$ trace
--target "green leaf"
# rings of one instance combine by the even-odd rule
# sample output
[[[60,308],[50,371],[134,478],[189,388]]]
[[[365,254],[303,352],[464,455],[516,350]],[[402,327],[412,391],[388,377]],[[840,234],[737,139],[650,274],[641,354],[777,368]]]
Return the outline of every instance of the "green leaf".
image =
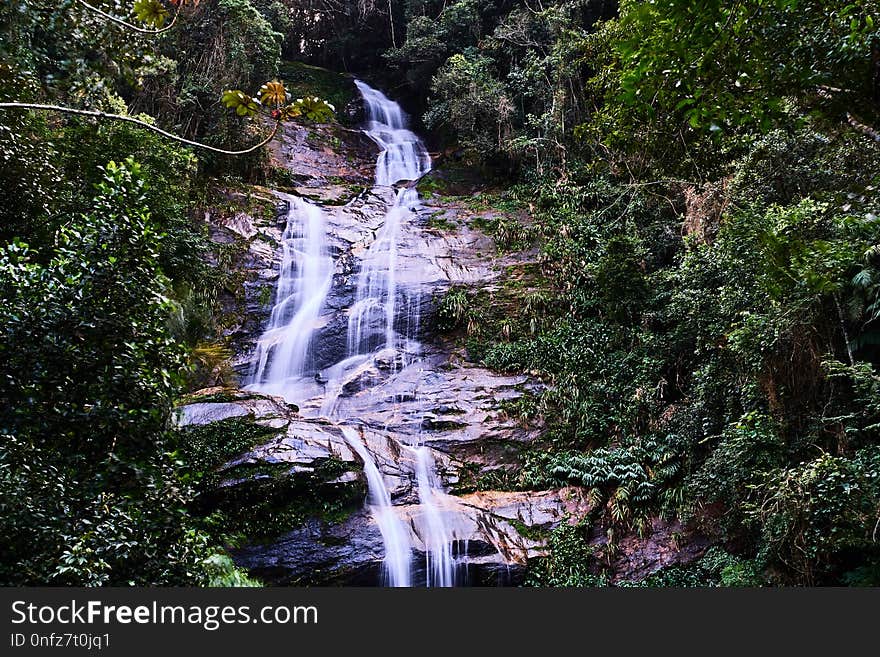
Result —
[[[692,98],[685,98],[679,102],[675,107],[675,111],[680,110],[687,106],[693,105],[696,101]]]
[[[226,90],[221,97],[221,101],[227,108],[235,110],[237,115],[242,116],[253,116],[258,112],[261,104],[259,100],[250,96],[239,90]]]
[[[263,84],[259,91],[261,101],[263,105],[277,107],[281,107],[289,100],[289,96],[282,82],[276,80]]]
[[[169,12],[159,0],[135,0],[133,7],[136,18],[142,22],[157,28],[161,28],[164,24]]]
[[[335,111],[335,107],[331,104],[317,97],[307,97],[298,99],[284,110],[284,116],[290,118],[300,116],[314,122],[327,122],[333,118]]]

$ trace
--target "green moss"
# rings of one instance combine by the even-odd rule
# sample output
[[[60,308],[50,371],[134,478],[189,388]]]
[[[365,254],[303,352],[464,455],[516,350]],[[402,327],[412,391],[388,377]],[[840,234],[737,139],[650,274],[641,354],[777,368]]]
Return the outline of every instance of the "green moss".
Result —
[[[255,424],[252,419],[242,418],[231,418],[203,425],[193,425],[177,430],[178,448],[187,466],[187,476],[200,492],[206,490],[218,482],[217,468],[233,457],[255,446],[266,442],[279,433],[279,430]]]
[[[545,541],[551,536],[551,529],[537,526],[530,526],[516,519],[507,520],[522,537],[536,541]]]
[[[216,508],[223,516],[228,534],[243,536],[249,542],[267,541],[303,525],[308,520],[316,518],[333,525],[344,521],[353,513],[363,507],[365,489],[361,480],[344,484],[329,483],[352,468],[350,464],[331,458],[318,463],[313,472],[291,472],[291,464],[261,464],[250,466],[239,466],[229,472],[229,476],[244,476],[252,479],[249,483],[237,485],[222,492],[222,496],[216,503]]]
[[[460,422],[453,420],[438,418],[424,418],[422,422],[422,428],[426,430],[437,431],[455,430],[468,427],[467,423]]]
[[[237,388],[225,388],[217,392],[209,395],[187,394],[174,405],[178,407],[189,404],[198,403],[226,403],[251,399],[255,398],[257,395],[249,393]]]
[[[272,286],[267,285],[260,288],[260,290],[257,299],[258,302],[261,306],[268,307],[272,301],[274,293],[274,290]]]
[[[337,111],[337,117],[342,123],[346,123],[346,117],[341,111],[358,95],[352,79],[348,74],[339,73],[315,66],[308,65],[300,62],[286,61],[279,66],[279,76],[284,82],[293,97],[316,96],[325,100],[334,105]]]
[[[430,228],[447,231],[452,231],[458,229],[458,223],[451,221],[445,211],[439,211],[432,214],[425,225]]]
[[[330,206],[340,206],[345,205],[364,192],[364,186],[347,184],[343,182],[346,188],[345,192],[335,198],[329,197],[319,194],[307,194],[301,187],[297,191],[298,195],[319,205]]]

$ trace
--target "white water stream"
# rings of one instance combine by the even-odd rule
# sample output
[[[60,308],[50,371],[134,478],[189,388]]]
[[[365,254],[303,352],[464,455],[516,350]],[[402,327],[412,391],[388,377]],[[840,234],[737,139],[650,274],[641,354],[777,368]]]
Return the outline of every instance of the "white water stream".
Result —
[[[320,315],[333,280],[334,264],[328,253],[325,216],[320,208],[294,196],[282,195],[289,205],[286,229],[282,236],[282,258],[275,303],[266,329],[258,342],[254,367],[250,383],[261,391],[289,398],[296,395],[296,383],[307,374],[310,354],[309,349],[317,321]]]
[[[385,572],[389,585],[399,587],[407,587],[411,585],[411,548],[409,540],[409,531],[395,512],[383,477],[377,466],[373,456],[369,451],[355,428],[344,424],[340,426],[347,442],[363,461],[368,485],[368,500],[373,517],[381,532],[386,553],[384,561]]]
[[[423,539],[425,543],[426,575],[426,586],[450,587],[454,585],[455,565],[452,552],[453,539],[444,519],[442,506],[438,503],[439,491],[442,490],[435,472],[434,460],[431,451],[425,446],[415,447],[416,474],[420,504],[424,510]]]
[[[390,355],[392,364],[404,358],[418,335],[418,304],[405,297],[401,305],[397,281],[397,262],[400,230],[419,207],[420,201],[416,188],[401,181],[415,181],[431,169],[431,160],[421,139],[407,128],[406,118],[399,105],[365,83],[356,81],[369,117],[364,131],[381,147],[376,166],[375,182],[376,188],[398,187],[373,241],[361,257],[354,301],[348,315],[346,358],[321,373],[327,378],[320,414],[339,420],[356,420],[336,417],[337,400],[347,375],[381,352]],[[267,328],[259,341],[248,388],[298,401],[307,389],[313,389],[316,376],[312,346],[325,302],[333,284],[334,264],[329,254],[326,219],[320,208],[296,197],[284,196],[291,203],[284,234],[281,270],[275,302]],[[400,519],[376,460],[356,428],[343,422],[338,425],[350,447],[362,458],[368,485],[368,506],[382,536],[385,552],[384,581],[391,586],[413,586],[413,539],[418,537],[425,550],[425,585],[430,586],[451,586],[455,584],[455,561],[452,554],[453,536],[447,525],[440,500],[443,493],[430,448],[414,445],[402,449],[418,490],[420,512],[414,517],[412,531]]]

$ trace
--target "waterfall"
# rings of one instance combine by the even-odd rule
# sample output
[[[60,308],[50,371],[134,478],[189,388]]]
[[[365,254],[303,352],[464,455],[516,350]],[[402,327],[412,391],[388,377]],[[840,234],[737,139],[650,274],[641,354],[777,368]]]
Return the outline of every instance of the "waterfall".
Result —
[[[324,381],[319,414],[337,420],[346,441],[363,462],[368,485],[368,506],[382,537],[384,550],[383,571],[385,582],[392,586],[412,586],[412,534],[396,512],[376,459],[357,430],[337,414],[337,401],[347,377],[384,352],[390,359],[392,371],[398,362],[406,363],[407,353],[417,341],[420,307],[419,291],[409,291],[398,308],[397,261],[400,230],[421,206],[414,182],[430,170],[432,161],[421,139],[406,127],[406,118],[399,105],[363,82],[356,81],[369,117],[364,132],[381,148],[376,162],[375,187],[378,195],[388,194],[389,188],[396,187],[382,224],[360,261],[354,302],[348,310],[347,354],[341,361],[317,374],[311,346],[333,279],[335,267],[327,247],[326,219],[321,209],[298,198],[285,196],[291,204],[282,241],[283,253],[275,304],[266,329],[258,343],[248,388],[298,401],[298,396],[314,392],[317,377]],[[453,534],[447,526],[439,500],[443,491],[429,447],[411,446],[401,450],[401,454],[411,454],[420,509],[411,529],[425,546],[426,586],[454,586]]]
[[[356,300],[349,317],[348,344],[349,356],[369,353],[381,346],[394,351],[398,346],[394,327],[397,301],[396,268],[399,229],[402,221],[418,208],[419,198],[416,189],[406,186],[396,191],[394,200],[386,215],[383,225],[364,257],[358,277]],[[365,131],[381,149],[376,165],[375,182],[376,187],[388,187],[404,181],[415,181],[431,169],[431,160],[421,140],[406,127],[406,122],[400,106],[380,92],[359,81],[355,82],[365,102],[368,118]]]
[[[411,553],[408,530],[394,511],[387,487],[372,455],[355,429],[349,425],[341,424],[340,428],[347,442],[363,461],[368,487],[368,498],[372,515],[381,532],[385,549],[385,557],[383,563],[384,575],[388,584],[394,587],[407,587],[411,585]]]
[[[455,568],[452,552],[452,537],[445,523],[437,498],[440,484],[436,476],[432,454],[427,447],[421,446],[414,449],[416,466],[416,474],[419,498],[424,511],[424,522],[421,529],[426,550],[425,554],[426,564],[426,585],[446,587],[453,585]]]
[[[322,209],[297,197],[282,195],[289,203],[286,227],[282,237],[282,257],[275,302],[266,329],[258,342],[249,387],[288,398],[295,396],[297,382],[308,374],[309,349],[316,324],[332,284],[334,265],[327,248],[326,222]]]
[[[382,227],[362,260],[357,286],[356,299],[349,318],[348,339],[348,355],[351,360],[380,348],[390,351],[396,363],[395,352],[404,346],[405,339],[416,338],[418,330],[418,312],[406,307],[407,321],[404,326],[403,340],[399,340],[395,325],[397,310],[396,264],[399,230],[402,222],[418,209],[420,201],[414,183],[431,169],[431,160],[422,141],[407,127],[405,117],[399,105],[363,82],[355,81],[365,103],[368,119],[365,131],[381,148],[376,165],[375,183],[378,188],[404,184],[396,192]],[[452,586],[454,582],[454,566],[452,554],[452,538],[437,503],[437,490],[440,486],[430,449],[421,446],[414,449],[417,487],[424,520],[417,528],[425,548],[427,586]]]

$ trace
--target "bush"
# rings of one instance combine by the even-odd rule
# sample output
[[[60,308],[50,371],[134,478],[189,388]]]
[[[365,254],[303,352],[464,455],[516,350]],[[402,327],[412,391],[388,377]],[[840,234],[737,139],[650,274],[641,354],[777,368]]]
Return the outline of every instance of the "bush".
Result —
[[[525,586],[544,587],[591,587],[606,586],[608,582],[604,574],[600,572],[594,553],[595,549],[587,543],[583,535],[585,528],[564,523],[551,532],[548,542],[549,555],[547,557],[530,561],[525,582]]]
[[[5,584],[75,584],[79,585],[172,584],[202,581],[202,560],[208,555],[207,538],[190,524],[184,509],[189,493],[180,483],[165,428],[183,361],[181,352],[166,335],[168,281],[159,270],[159,239],[145,207],[144,183],[138,163],[107,164],[88,215],[73,218],[58,232],[56,249],[39,259],[20,241],[8,245],[0,257],[0,363],[0,425],[4,431],[0,459],[2,559],[0,578]]]

